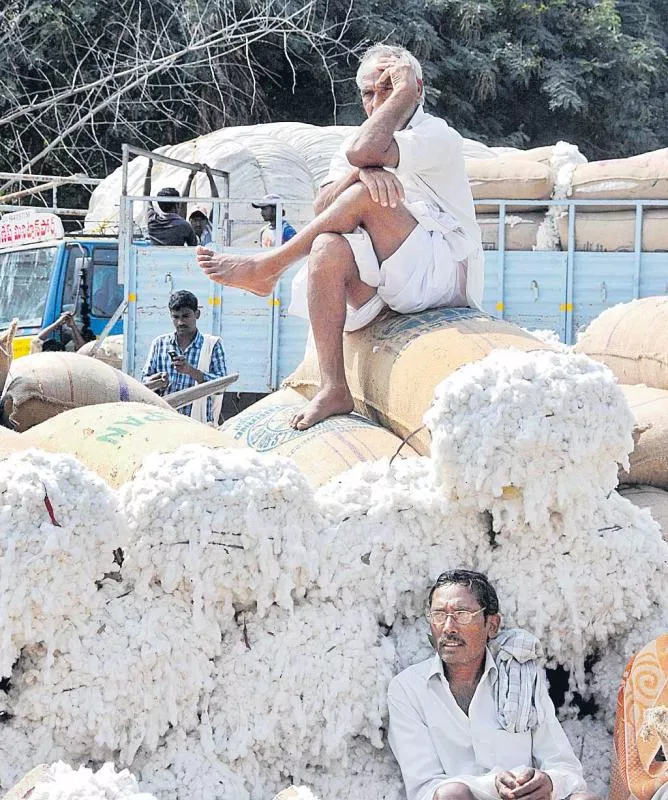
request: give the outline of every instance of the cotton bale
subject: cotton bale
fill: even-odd
[[[381,624],[392,625],[397,615],[415,618],[422,615],[429,586],[444,570],[478,562],[478,549],[489,546],[489,522],[483,515],[460,513],[456,506],[447,502],[441,489],[433,483],[429,459],[419,458],[390,464],[387,460],[361,465],[331,481],[315,495],[327,523],[311,545],[319,551],[320,568],[315,594],[341,608],[355,609],[361,605],[373,611]]]
[[[635,300],[609,308],[593,320],[578,340],[574,350],[604,363],[610,368],[621,383],[633,385],[643,383],[650,387],[668,390],[668,296],[657,296]]]
[[[331,417],[304,431],[296,430],[290,426],[290,421],[309,401],[295,390],[285,388],[269,395],[227,421],[219,433],[230,447],[246,447],[258,452],[287,457],[294,461],[313,487],[317,487],[360,462],[373,461],[398,454],[400,458],[415,456],[415,451],[387,430],[356,414]]]
[[[123,348],[124,337],[121,335],[108,336],[98,347],[97,339],[83,345],[77,352],[81,355],[91,355],[97,359],[113,367],[118,370],[122,370]]]
[[[551,513],[578,515],[591,513],[592,504],[609,494],[617,484],[618,464],[628,467],[628,454],[632,449],[633,418],[615,378],[606,367],[586,357],[547,351],[528,352],[496,350],[481,361],[465,365],[438,385],[433,404],[424,419],[432,434],[432,455],[437,481],[452,498],[479,511],[491,511],[496,521],[515,514],[518,524],[551,525]]]
[[[160,592],[144,597],[123,585],[101,591],[101,603],[88,617],[75,624],[62,625],[54,632],[46,645],[25,649],[12,675],[9,703],[14,719],[26,725],[36,725],[74,760],[113,760],[124,766],[130,766],[139,747],[153,752],[169,729],[195,730],[199,727],[198,711],[202,695],[212,690],[212,659],[220,653],[221,641],[220,630],[214,625],[194,625],[190,602]]]
[[[620,470],[620,483],[647,485],[668,488],[668,390],[651,388],[640,384],[634,386],[622,385],[621,389],[635,420],[634,431],[634,448],[630,456],[630,467],[628,471]]]
[[[664,540],[668,542],[668,491],[651,486],[623,486],[619,488],[619,494],[631,502],[639,508],[648,510],[653,518],[659,525],[662,531]]]
[[[30,451],[22,454],[15,454],[0,462],[0,493],[3,499],[0,511],[0,675],[10,676],[12,665],[23,646],[43,642],[51,643],[56,630],[89,617],[100,603],[95,581],[114,568],[113,551],[126,543],[126,530],[122,519],[118,514],[116,497],[104,483],[70,456]]]
[[[274,602],[290,609],[297,598],[303,597],[316,575],[316,551],[307,551],[305,540],[312,541],[322,523],[309,486],[292,461],[274,456],[256,454],[250,451],[214,449],[191,444],[173,452],[148,456],[132,480],[120,490],[120,498],[128,520],[130,539],[124,571],[134,582],[136,591],[149,592],[158,584],[163,592],[184,594],[192,601],[195,614],[215,612],[223,623],[241,609],[254,608],[263,615]]]
[[[67,410],[116,401],[140,403],[165,409],[170,408],[164,400],[130,376],[100,361],[76,353],[48,352],[24,357],[12,363],[2,399],[2,424],[20,431],[25,431]]]
[[[554,180],[549,166],[535,161],[501,157],[496,159],[467,159],[466,164],[466,171],[474,200],[504,199],[517,201],[525,199],[538,200],[550,198],[554,185]],[[498,207],[481,204],[477,206],[478,213],[494,213]],[[530,207],[514,205],[508,208],[512,212],[535,210]]]
[[[572,195],[574,199],[617,199],[628,200],[665,199],[668,195],[668,147],[629,158],[592,162],[578,166],[574,172],[572,186]]]
[[[422,427],[422,417],[432,401],[435,387],[446,377],[465,364],[482,358],[495,349],[513,348],[527,351],[549,349],[549,345],[539,341],[517,326],[470,308],[441,308],[408,315],[386,314],[362,330],[344,335],[344,356],[347,380],[353,397],[356,412],[380,424],[402,438],[412,435],[408,443],[421,455],[429,455],[430,443],[429,431]],[[283,383],[309,398],[315,396],[320,384],[320,374],[314,341],[310,336],[303,361]]]
[[[113,487],[119,487],[133,477],[147,455],[154,453],[169,453],[185,444],[198,444],[208,447],[225,447],[226,443],[216,429],[180,414],[168,407],[154,407],[139,403],[127,403],[123,402],[92,405],[67,411],[32,428],[25,434],[26,444],[52,452],[65,452],[73,455]]]
[[[394,649],[390,640],[382,634],[374,614],[363,606],[342,610],[331,604],[311,600],[296,607],[292,612],[274,606],[262,620],[249,614],[240,619],[236,635],[228,637],[223,654],[215,660],[219,677],[209,705],[209,718],[213,733],[214,748],[219,757],[234,768],[234,762],[252,755],[261,765],[284,774],[298,775],[309,765],[330,768],[354,755],[350,749],[355,737],[363,737],[378,748],[382,746],[383,729],[387,723],[387,687],[393,675]]]
[[[635,248],[636,211],[589,211],[578,209],[575,219],[575,249],[579,251],[610,252],[633,252]],[[642,230],[642,251],[647,252],[668,252],[668,209],[647,209],[643,211]],[[568,246],[568,214],[562,214],[559,218],[559,235],[562,249],[566,250]]]
[[[544,213],[531,213],[515,214],[511,207],[505,218],[505,249],[515,251],[531,251],[536,248],[538,231],[545,217]],[[484,250],[498,250],[499,242],[499,214],[477,214],[476,219],[481,231],[483,247]]]

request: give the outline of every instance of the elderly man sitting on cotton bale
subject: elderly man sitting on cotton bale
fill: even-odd
[[[496,592],[483,574],[467,570],[455,570],[441,574],[430,591],[428,617],[431,628],[431,641],[436,652],[432,657],[401,672],[390,684],[388,694],[390,720],[389,741],[402,772],[408,800],[563,800],[596,800],[596,796],[587,792],[581,766],[555,714],[543,673],[537,662],[541,652],[538,640],[527,631],[517,629],[500,632],[501,620]]]
[[[321,381],[319,393],[292,419],[292,426],[302,430],[329,416],[352,412],[353,402],[344,371],[342,333],[367,326],[387,306],[403,314],[441,306],[479,306],[482,300],[483,270],[481,239],[465,169],[461,136],[443,120],[423,112],[424,89],[420,64],[405,48],[375,45],[363,58],[356,77],[367,120],[345,141],[314,204],[315,219],[283,246],[252,256],[222,255],[200,247],[197,261],[212,280],[263,295],[270,294],[280,275],[296,261],[308,255],[308,280],[293,284],[293,307],[308,309],[319,361]]]

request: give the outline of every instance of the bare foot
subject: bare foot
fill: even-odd
[[[198,264],[213,282],[249,291],[257,295],[264,296],[271,294],[277,279],[272,269],[272,261],[271,254],[262,254],[245,256],[241,255],[226,255],[217,253],[207,248],[199,246],[196,250],[196,256]]]
[[[291,419],[290,426],[298,430],[304,430],[331,416],[350,413],[353,409],[353,400],[348,387],[344,386],[323,387],[305,407]]]

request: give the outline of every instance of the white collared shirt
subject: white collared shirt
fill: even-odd
[[[476,221],[472,194],[466,173],[463,152],[463,140],[460,134],[441,119],[426,113],[419,105],[410,121],[402,130],[395,131],[394,138],[399,149],[399,162],[396,168],[386,168],[397,176],[403,185],[407,204],[420,201],[434,205],[433,192],[439,199],[440,204],[456,218],[466,234],[476,246],[476,251],[469,258],[467,281],[467,294],[471,305],[481,307],[484,282],[484,257],[482,249],[480,231]],[[339,180],[347,175],[352,168],[345,154],[355,133],[345,139],[338,153],[333,157],[328,174],[322,185]]]
[[[553,782],[553,800],[561,800],[574,792],[587,790],[581,767],[559,722],[548,694],[545,679],[541,677],[536,700],[544,714],[544,722],[528,733],[510,733],[502,729],[498,721],[493,689],[496,668],[491,652],[487,650],[485,668],[470,705],[468,715],[458,706],[451,692],[438,654],[403,671],[391,681],[388,692],[389,722],[389,743],[402,771],[408,800],[431,800],[436,789],[447,782],[465,783],[479,800],[498,799],[493,780],[498,772],[529,766],[545,771]]]

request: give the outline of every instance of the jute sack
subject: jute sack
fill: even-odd
[[[481,359],[494,349],[515,348],[526,351],[551,348],[517,326],[469,308],[442,308],[409,315],[387,314],[364,329],[344,335],[344,355],[347,378],[357,412],[389,429],[401,439],[421,428],[410,440],[411,446],[421,455],[428,455],[430,448],[429,432],[422,425],[422,417],[432,401],[435,387],[460,366]],[[317,356],[310,336],[304,360],[283,383],[311,399],[317,392],[320,380]]]
[[[668,389],[668,295],[635,300],[625,304],[620,304],[608,309],[594,319],[578,340],[574,351],[586,354],[608,366],[621,383],[633,385],[642,383],[655,388]]]
[[[360,462],[392,457],[399,451],[400,457],[416,456],[415,451],[387,430],[357,415],[334,416],[304,431],[294,430],[289,424],[292,417],[309,402],[305,397],[292,389],[283,389],[269,395],[227,421],[219,432],[229,447],[246,447],[261,452],[293,458],[312,486],[317,487]]]
[[[512,158],[501,157],[494,159],[467,159],[466,170],[474,200],[493,199],[519,200],[524,199],[549,199],[554,186],[553,176],[548,166],[535,161]],[[478,205],[476,209],[477,213],[492,213],[497,212],[498,206]],[[509,213],[527,210],[528,207],[513,206],[508,209]],[[528,210],[536,210],[529,206]]]
[[[630,473],[620,471],[619,482],[637,485],[650,485],[668,489],[668,391],[640,385],[622,385],[621,388],[635,419],[634,434],[634,449],[630,456]]]
[[[666,199],[668,195],[668,147],[629,158],[592,162],[577,166],[574,171],[572,181],[572,197],[576,199],[627,199],[631,200],[654,199]]]
[[[122,370],[123,346],[124,337],[122,335],[108,336],[96,350],[92,353],[97,341],[88,342],[76,352],[81,355],[93,355],[93,357],[119,370]]]
[[[554,151],[556,145],[551,145],[505,153],[501,157],[508,160],[524,160],[541,163],[546,165],[550,164]]]
[[[649,509],[654,520],[660,524],[664,540],[668,542],[668,491],[663,490],[655,487],[643,486],[623,486],[618,489],[620,495],[621,495],[640,508]]]
[[[13,358],[13,341],[17,325],[17,320],[13,320],[8,328],[0,333],[0,394],[5,384],[6,380]]]
[[[123,402],[87,406],[64,412],[34,427],[21,437],[28,445],[52,452],[71,454],[103,478],[113,487],[118,487],[130,479],[140,467],[145,456],[151,453],[170,452],[185,444],[200,444],[213,447],[226,447],[218,430],[180,414],[169,408],[152,407],[142,403]]]
[[[2,401],[2,424],[18,431],[24,431],[66,410],[90,405],[120,401],[139,402],[168,409],[167,403],[132,377],[96,359],[74,353],[60,352],[47,352],[24,357],[14,362],[10,369]]]
[[[633,252],[635,245],[635,210],[617,211],[590,212],[578,210],[575,216],[575,249],[579,251],[610,252]],[[641,250],[645,252],[668,251],[668,208],[643,211]],[[562,214],[558,220],[559,233],[562,250],[568,250],[568,214]]]
[[[24,439],[22,435],[15,432],[4,427],[0,427],[0,459],[14,452],[17,452],[26,449],[29,445],[24,444]]]
[[[538,230],[545,217],[544,213],[524,213],[519,215],[510,210],[506,215],[505,234],[505,249],[517,251],[532,251],[536,244]],[[476,219],[481,230],[483,250],[498,250],[499,238],[499,214],[477,214]]]

